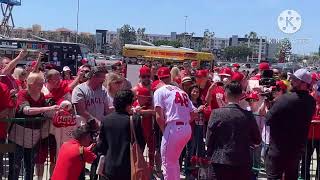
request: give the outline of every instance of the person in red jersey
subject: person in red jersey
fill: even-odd
[[[51,121],[47,123],[43,128],[43,131],[48,132],[49,130],[49,135],[44,137],[43,138],[40,144],[40,148],[35,160],[36,166],[36,174],[40,179],[43,177],[44,169],[44,164],[47,158],[48,154],[50,152],[50,174],[52,174],[53,170],[55,164],[56,154],[63,142],[68,139],[62,138],[64,134],[69,133],[67,132],[74,130],[72,129],[76,127],[61,128],[57,128],[53,126]],[[71,101],[71,94],[72,90],[78,83],[81,74],[79,74],[77,78],[70,84],[66,81],[62,81],[61,77],[60,72],[54,69],[52,69],[47,72],[47,82],[43,90],[46,99],[53,105],[60,105],[59,103],[65,100]],[[48,145],[49,147],[49,151],[48,153]]]
[[[92,143],[95,135],[96,129],[94,121],[92,124],[90,120],[88,123],[84,125],[79,127],[75,130],[73,134],[74,138],[64,143],[61,148],[58,157],[56,166],[55,166],[51,180],[78,180],[81,173],[85,166],[85,163],[91,163],[98,157],[90,150],[96,145]]]
[[[238,63],[235,63],[232,65],[233,69],[232,67],[233,72],[239,72],[240,66]]]
[[[231,77],[233,74],[232,70],[230,68],[226,67],[224,68],[223,68],[220,70],[218,75],[220,76],[222,82],[226,84],[227,83],[229,82]]]
[[[265,62],[261,62],[259,65],[259,73],[249,79],[252,80],[260,80],[261,78],[261,74],[263,71],[270,70],[270,68],[269,63]]]
[[[20,61],[26,57],[28,53],[27,51],[23,49],[16,58],[12,60],[6,57],[4,57],[0,58],[0,74],[1,76],[0,81],[8,86],[9,89],[11,94],[17,94],[18,90],[19,87],[14,78],[12,75],[13,72],[15,67],[16,67],[19,62]]]
[[[217,79],[216,82],[215,82],[209,87],[207,96],[206,97],[206,101],[205,101],[209,106],[210,104],[211,109],[216,109],[225,106],[225,98],[224,84],[220,81],[222,80]]]
[[[200,98],[204,103],[205,101],[205,99],[207,95],[209,89],[211,85],[211,83],[208,77],[208,71],[206,70],[200,70],[196,71],[196,84],[199,86],[200,90]]]
[[[191,68],[189,62],[184,62],[183,64],[183,68],[180,72],[180,78],[182,79],[187,76],[191,76],[192,75],[191,72]]]
[[[153,136],[153,116],[155,116],[155,112],[152,105],[152,94],[151,90],[145,87],[139,87],[136,91],[136,95],[137,99],[133,104],[135,114],[141,117],[142,132],[143,132],[144,141],[142,144],[142,150],[144,150],[145,143],[147,144],[148,148],[149,165],[150,169],[153,169],[154,165],[155,144],[154,143],[155,139]]]
[[[15,106],[12,99],[14,97],[11,97],[10,92],[6,84],[0,82],[0,120],[0,144],[4,144],[6,142],[7,134],[8,123],[4,122],[3,119],[9,118],[13,116],[12,110]],[[4,154],[0,153],[0,179],[2,179],[3,173],[3,155]]]
[[[14,77],[19,89],[20,90],[25,89],[27,88],[26,83],[26,79],[28,74],[26,70],[20,67],[18,67],[14,69],[13,76]]]
[[[141,87],[145,87],[149,89],[151,89],[151,69],[149,67],[145,66],[144,66],[140,68],[139,72],[139,76],[140,82],[132,89],[135,94],[137,90],[138,89]]]

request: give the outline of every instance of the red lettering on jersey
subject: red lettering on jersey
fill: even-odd
[[[185,106],[188,107],[188,95],[184,93],[176,92],[175,99],[175,103],[178,104],[179,104],[180,102],[181,106]]]

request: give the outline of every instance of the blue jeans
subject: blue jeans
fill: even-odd
[[[24,175],[24,180],[31,180],[33,179],[34,169],[34,159],[36,151],[36,148],[25,148],[16,144],[15,143],[16,148],[15,149],[15,153],[9,153],[9,171],[8,180],[18,180],[19,178],[20,171],[21,167],[21,163],[23,159],[24,165],[24,170],[23,177]],[[14,141],[9,143],[13,143],[14,145]]]

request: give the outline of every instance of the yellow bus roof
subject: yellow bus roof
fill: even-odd
[[[174,60],[183,60],[187,57],[176,57],[182,55],[179,53],[183,53],[192,54],[195,56],[191,57],[190,58],[190,59],[207,60],[213,60],[214,58],[213,54],[212,53],[202,52],[198,52],[191,49],[185,48],[176,48],[168,46],[145,46],[141,45],[125,44],[124,49],[125,50],[145,50],[150,52],[152,53],[148,53],[143,56],[145,58],[166,58]],[[166,52],[170,54],[172,55],[160,55],[156,52]]]

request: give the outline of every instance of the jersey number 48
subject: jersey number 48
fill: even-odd
[[[176,92],[175,99],[175,103],[177,104],[181,104],[181,106],[189,107],[188,106],[188,101],[189,103],[188,99],[188,95],[184,93]]]

